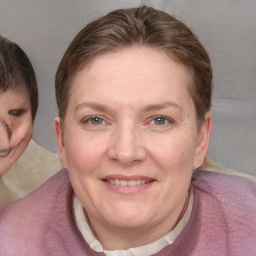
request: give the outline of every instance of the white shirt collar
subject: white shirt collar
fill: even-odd
[[[104,250],[102,246],[98,240],[94,236],[90,228],[84,215],[83,207],[81,203],[75,195],[74,196],[73,204],[74,216],[76,224],[83,237],[88,244],[91,248],[93,250],[97,252],[103,252],[107,256],[142,256],[155,254],[168,245],[172,244],[177,237],[181,232],[189,220],[191,215],[194,197],[193,194],[193,189],[191,185],[190,195],[189,199],[188,206],[183,216],[175,227],[167,234],[156,241],[147,245],[134,248],[131,248],[127,250],[116,250],[114,251]]]

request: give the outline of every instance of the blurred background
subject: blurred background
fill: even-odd
[[[198,37],[209,53],[212,61],[214,76],[214,89],[212,113],[213,117],[213,123],[212,134],[208,156],[220,164],[238,171],[256,175],[256,57],[256,0],[154,0],[150,1],[126,0],[31,0],[0,0],[0,33],[5,35],[11,40],[20,45],[28,55],[35,69],[39,88],[39,107],[34,129],[33,138],[37,143],[51,151],[56,152],[55,140],[53,129],[53,121],[57,114],[57,110],[54,89],[54,78],[57,67],[64,52],[75,35],[90,21],[114,9],[120,8],[135,7],[142,4],[146,4],[169,13],[182,21],[191,28]]]

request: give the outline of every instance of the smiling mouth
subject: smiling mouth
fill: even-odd
[[[127,180],[111,179],[107,179],[109,180],[104,180],[108,183],[113,184],[111,185],[122,186],[135,186],[147,184],[153,181],[154,180],[140,180],[142,179],[134,180]]]
[[[11,153],[12,148],[9,148],[5,150],[1,150],[0,153],[0,157],[7,157],[5,156],[9,155],[10,151]]]

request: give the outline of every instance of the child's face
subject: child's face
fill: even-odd
[[[33,122],[31,112],[31,105],[29,97],[26,92],[15,91],[13,90],[9,90],[5,92],[0,91],[0,178],[10,168],[21,155],[24,151],[28,144],[32,136]]]

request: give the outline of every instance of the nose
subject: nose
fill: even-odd
[[[131,125],[123,125],[116,128],[113,134],[112,139],[110,146],[108,150],[108,155],[111,160],[118,161],[120,164],[125,165],[131,165],[137,163],[142,162],[145,160],[147,153],[145,146],[144,144],[143,146],[143,140],[140,138],[139,133],[135,127]]]
[[[7,150],[10,146],[11,131],[8,125],[4,120],[0,119],[0,151]]]

